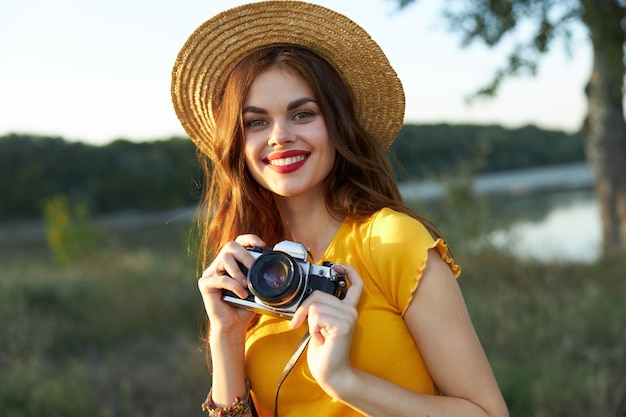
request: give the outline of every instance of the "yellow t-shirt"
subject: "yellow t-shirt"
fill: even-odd
[[[322,258],[331,262],[350,265],[356,269],[364,281],[364,289],[358,305],[359,315],[351,349],[350,360],[354,368],[376,375],[413,391],[435,394],[436,389],[403,319],[426,263],[428,249],[436,248],[441,256],[449,265],[457,278],[461,269],[447,254],[449,249],[441,239],[435,241],[420,222],[404,214],[388,209],[384,209],[361,221],[345,220]],[[252,396],[260,417],[273,416],[274,400],[277,386],[286,363],[293,354],[306,330],[306,325],[294,330],[290,329],[288,321],[263,315],[257,325],[248,332],[246,343],[246,371],[252,385]],[[355,416],[360,415],[347,406],[330,398],[316,383],[308,369],[305,351],[279,390],[279,417],[298,416]]]

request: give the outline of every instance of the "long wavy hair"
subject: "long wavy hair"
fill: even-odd
[[[249,55],[234,68],[215,104],[216,127],[208,155],[201,154],[199,158],[204,174],[204,182],[197,218],[200,235],[199,266],[204,270],[224,244],[245,233],[255,233],[271,246],[284,239],[283,224],[272,193],[260,186],[251,176],[244,161],[244,131],[242,115],[243,104],[251,84],[257,76],[270,68],[279,67],[299,76],[311,86],[326,122],[329,135],[336,148],[335,164],[324,181],[325,201],[328,212],[340,218],[345,216],[357,219],[366,217],[385,207],[405,213],[421,221],[435,238],[441,236],[432,224],[409,209],[403,201],[387,156],[379,141],[361,126],[355,115],[352,91],[334,67],[316,53],[299,47],[283,46],[262,49]]]

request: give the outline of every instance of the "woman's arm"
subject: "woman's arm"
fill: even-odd
[[[216,406],[221,408],[229,406],[233,403],[236,397],[246,399],[250,395],[247,391],[245,369],[245,337],[247,328],[253,314],[245,310],[234,308],[222,300],[222,293],[224,289],[232,291],[241,297],[245,297],[247,292],[246,285],[246,278],[236,262],[240,262],[249,267],[254,259],[243,246],[264,246],[264,242],[254,235],[244,235],[238,237],[235,242],[228,243],[204,272],[198,282],[198,286],[201,293],[210,325],[209,345],[212,369],[212,384],[211,397]]]
[[[245,381],[246,377],[245,372],[244,363],[245,332],[225,332],[212,329],[209,338],[209,344],[211,352],[212,370],[212,385],[211,396],[216,406],[221,408],[232,405],[236,397],[246,399],[249,395]]]

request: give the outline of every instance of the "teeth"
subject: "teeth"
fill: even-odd
[[[296,163],[306,159],[306,155],[298,155],[300,156],[295,156],[286,158],[271,160],[269,162],[270,165],[277,166],[284,166]]]

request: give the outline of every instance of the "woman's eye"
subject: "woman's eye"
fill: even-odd
[[[245,122],[245,127],[248,128],[257,128],[262,127],[266,125],[266,122],[262,119],[253,119]]]
[[[302,121],[315,115],[316,114],[312,112],[307,110],[302,110],[304,111],[298,111],[298,112],[294,114],[293,119],[296,121]]]

